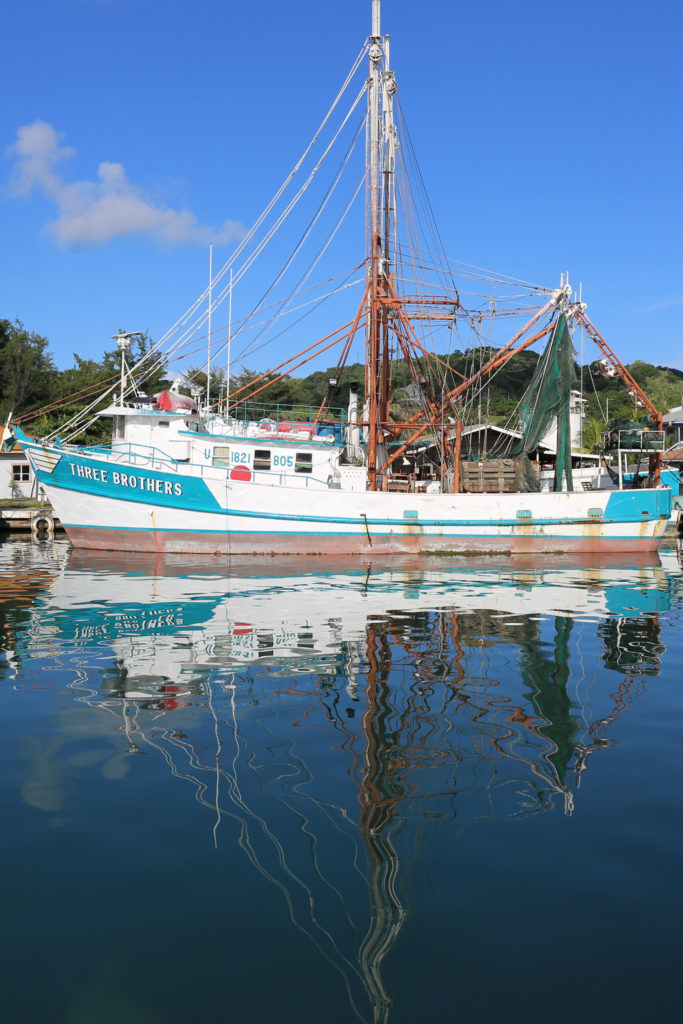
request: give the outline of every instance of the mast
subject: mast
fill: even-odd
[[[208,416],[210,408],[210,380],[211,358],[212,328],[212,295],[213,269],[213,244],[209,244],[209,274],[208,297],[208,333],[207,356],[206,381],[206,411]]]
[[[231,266],[230,270],[229,285],[228,329],[227,354],[226,387],[226,395],[225,414],[227,418],[229,412],[230,396],[231,353],[232,335],[232,303],[233,281],[233,270]]]
[[[369,65],[366,149],[367,245],[368,305],[366,331],[366,363],[365,384],[368,430],[368,479],[371,490],[377,489],[378,449],[383,440],[382,426],[388,416],[390,382],[388,321],[384,302],[388,289],[390,240],[393,229],[394,157],[396,132],[393,117],[393,95],[396,89],[394,77],[389,67],[389,39],[381,35],[381,0],[372,0],[372,29],[368,49]]]

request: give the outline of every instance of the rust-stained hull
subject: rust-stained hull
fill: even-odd
[[[385,555],[406,555],[557,554],[570,553],[588,555],[624,552],[653,552],[658,549],[663,530],[652,536],[614,537],[593,535],[574,537],[531,536],[483,537],[427,537],[393,535],[373,538],[372,542],[360,536],[337,535],[233,534],[220,535],[174,531],[167,532],[110,530],[105,528],[67,527],[67,534],[75,547],[96,550],[112,550],[166,554],[170,553],[233,556],[238,555],[339,555],[356,554],[368,556]]]

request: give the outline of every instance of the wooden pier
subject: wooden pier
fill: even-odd
[[[37,539],[46,539],[63,530],[60,522],[49,503],[37,503],[10,501],[0,502],[0,537],[18,533],[29,533]]]

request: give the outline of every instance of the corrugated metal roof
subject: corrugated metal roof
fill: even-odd
[[[679,443],[664,451],[662,456],[664,461],[683,461],[683,443]]]
[[[663,417],[663,422],[670,424],[683,423],[683,407],[679,406],[670,409]]]

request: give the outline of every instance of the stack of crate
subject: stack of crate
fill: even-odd
[[[516,490],[515,483],[515,459],[491,459],[474,462],[462,462],[461,489],[466,492],[477,493],[512,492]]]

